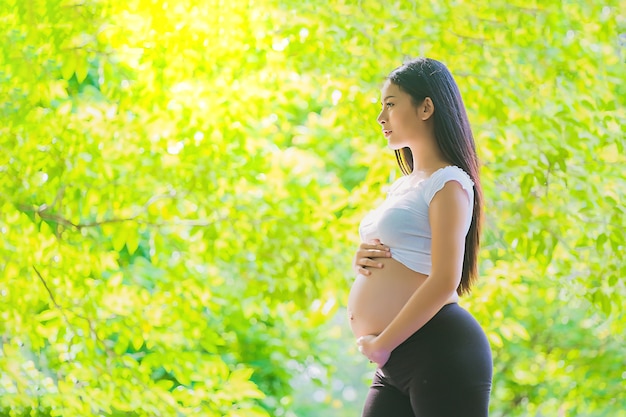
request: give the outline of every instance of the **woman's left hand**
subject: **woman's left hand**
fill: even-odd
[[[377,364],[379,368],[384,366],[387,362],[392,352],[377,346],[378,337],[374,335],[367,335],[358,338],[357,340],[358,350],[364,355],[372,362]]]

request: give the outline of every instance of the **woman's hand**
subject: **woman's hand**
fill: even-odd
[[[370,271],[366,269],[367,267],[382,268],[383,264],[373,259],[374,258],[382,258],[391,257],[390,248],[382,243],[377,238],[367,243],[361,243],[355,255],[353,263],[353,268],[357,274],[370,275]]]
[[[368,335],[366,336],[362,336],[357,339],[358,350],[370,360],[370,362],[376,363],[379,368],[383,367],[389,359],[391,351],[385,349],[378,346],[377,341],[378,341],[378,337],[374,335]]]

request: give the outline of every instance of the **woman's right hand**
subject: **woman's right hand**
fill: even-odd
[[[383,263],[374,260],[374,258],[384,258],[391,257],[390,248],[382,243],[377,238],[367,243],[361,243],[354,257],[353,264],[353,268],[357,274],[368,275],[372,273],[366,268],[370,267],[377,268],[383,268]]]

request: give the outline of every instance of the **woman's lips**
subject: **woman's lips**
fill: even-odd
[[[390,136],[389,135],[393,132],[390,130],[383,130],[383,133],[386,138]]]

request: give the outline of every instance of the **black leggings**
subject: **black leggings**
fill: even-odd
[[[477,321],[464,309],[455,303],[446,305],[426,324],[393,351],[388,362],[382,368],[377,370],[365,402],[362,417],[487,417],[492,375],[492,362],[490,346],[485,335]]]

